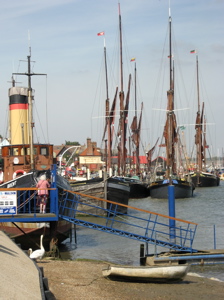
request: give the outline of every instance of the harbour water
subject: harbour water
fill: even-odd
[[[220,249],[224,249],[224,181],[221,181],[220,186],[207,188],[196,188],[193,198],[176,199],[175,204],[176,217],[185,220],[197,223],[198,225],[194,241],[193,248],[199,250]],[[60,250],[62,258],[69,258],[73,260],[78,259],[91,259],[105,261],[112,263],[131,265],[139,265],[140,249],[140,242],[123,237],[119,237],[114,235],[83,227],[76,227],[76,239],[73,235],[72,243],[69,239],[65,241]],[[152,199],[149,197],[144,199],[130,199],[128,205],[157,213],[168,215],[168,199]],[[215,278],[224,281],[224,263],[219,265],[199,266],[191,266],[191,272],[210,278]],[[155,253],[155,249],[154,245],[149,244],[149,254]],[[157,253],[161,251],[169,251],[169,249],[163,248],[160,249],[156,248]]]

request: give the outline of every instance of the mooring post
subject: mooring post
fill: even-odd
[[[169,216],[175,218],[175,189],[174,185],[169,185],[168,188],[168,200],[169,212]],[[169,219],[169,223],[170,241],[172,243],[176,243],[176,241],[175,236],[176,236],[175,232],[175,228],[176,224],[175,225],[175,220],[171,219]]]
[[[75,243],[77,246],[77,237],[76,228],[76,224],[74,224],[74,233]]]
[[[216,226],[214,223],[213,227],[214,237],[214,249],[216,249]]]
[[[145,253],[144,244],[140,244],[140,265],[145,265]]]

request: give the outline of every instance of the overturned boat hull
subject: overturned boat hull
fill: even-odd
[[[177,266],[151,266],[153,267],[141,266],[137,267],[133,266],[110,266],[106,269],[102,271],[104,277],[108,277],[112,279],[120,279],[131,281],[139,281],[158,282],[175,281],[182,280],[186,276],[190,266],[188,265],[179,265]]]

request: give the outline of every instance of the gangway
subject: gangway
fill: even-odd
[[[77,225],[127,238],[168,248],[172,250],[191,253],[198,252],[197,250],[192,248],[193,242],[195,235],[197,224],[192,222],[187,221],[134,207],[121,204],[111,201],[92,196],[87,195],[76,192],[67,191],[59,206],[59,216],[60,218]],[[128,213],[124,214],[120,213],[119,205],[124,206],[128,208]],[[175,227],[171,229],[169,225],[169,220],[171,219],[175,220]]]
[[[16,214],[11,212],[12,208],[7,212],[0,213],[0,222],[49,222],[50,224],[61,219],[77,225],[86,227],[103,232],[112,234],[146,243],[164,247],[177,251],[190,253],[197,252],[192,246],[196,231],[197,223],[190,222],[130,206],[125,206],[129,209],[127,214],[121,214],[119,207],[124,205],[111,201],[71,191],[72,190],[64,190],[58,199],[58,188],[50,188],[50,198],[48,202],[47,214],[40,214],[36,205],[37,199],[37,188],[8,188],[7,193],[16,192],[17,201]],[[175,220],[175,226],[171,227],[169,222],[171,219]],[[0,189],[1,194],[4,189]]]

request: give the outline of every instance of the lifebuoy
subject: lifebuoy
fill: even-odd
[[[13,174],[13,179],[15,179],[16,178],[18,174],[22,174],[22,175],[27,173],[23,170],[16,170]]]

